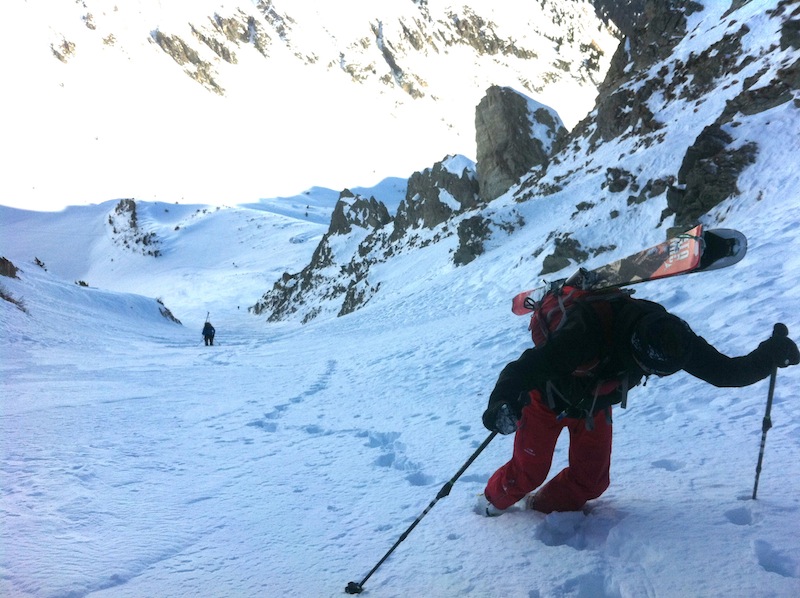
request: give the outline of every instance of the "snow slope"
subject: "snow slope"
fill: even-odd
[[[440,246],[407,258],[415,264],[396,264],[394,293],[380,295],[355,315],[308,324],[269,324],[232,307],[232,288],[249,276],[212,263],[226,247],[206,240],[224,237],[242,268],[273,260],[296,270],[306,261],[314,243],[286,244],[286,236],[319,234],[318,224],[243,208],[199,210],[143,204],[164,226],[182,223],[166,253],[138,277],[117,252],[113,267],[130,268],[117,282],[145,294],[162,288],[183,327],[161,318],[155,302],[135,295],[76,286],[71,279],[84,274],[90,284],[110,267],[108,253],[63,252],[63,238],[83,208],[48,215],[4,209],[1,252],[22,268],[19,280],[3,278],[0,282],[28,311],[0,301],[4,339],[3,379],[0,592],[5,596],[261,596],[265,595],[340,596],[349,580],[359,582],[487,436],[479,418],[499,368],[527,346],[525,321],[510,314],[510,296],[528,284],[513,252],[499,247],[465,268],[450,268]],[[376,596],[749,596],[795,597],[800,589],[798,469],[800,461],[799,371],[780,371],[757,501],[751,498],[768,382],[743,389],[715,389],[685,375],[653,380],[632,394],[628,411],[617,410],[612,487],[585,512],[547,515],[518,511],[490,521],[472,513],[473,500],[491,474],[511,453],[511,437],[498,437],[367,583],[365,594]],[[719,224],[742,229],[750,238],[749,256],[732,269],[646,285],[638,294],[662,301],[726,353],[744,354],[769,335],[774,321],[784,321],[796,335],[799,275],[796,204],[774,194],[755,203],[744,195],[721,206]],[[202,347],[199,334],[208,304],[218,333],[218,346]],[[29,262],[33,245],[44,257],[47,273]],[[564,466],[566,445],[562,438],[552,473]],[[599,223],[592,229],[599,242],[609,231]],[[178,266],[177,255],[196,264]],[[109,241],[98,234],[94,247]]]

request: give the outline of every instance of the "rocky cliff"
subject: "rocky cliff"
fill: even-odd
[[[555,110],[541,104],[507,87],[491,86],[476,108],[476,123],[477,171],[480,197],[487,202],[497,198],[518,182],[521,176],[534,168],[546,169],[553,147],[558,140],[566,136],[567,131]]]
[[[347,314],[366,304],[380,288],[380,282],[370,277],[373,267],[387,262],[400,253],[421,249],[455,235],[458,222],[480,206],[474,163],[463,156],[448,156],[441,162],[410,177],[405,197],[392,218],[383,203],[373,197],[365,198],[344,190],[335,206],[330,226],[317,247],[309,264],[299,273],[285,273],[251,310],[257,314],[266,313],[270,322],[296,316],[305,322],[323,313]]]
[[[553,275],[591,258],[618,249],[615,238],[602,246],[587,246],[581,233],[595,221],[612,222],[621,239],[632,236],[653,239],[641,229],[659,231],[661,237],[700,221],[711,225],[725,220],[717,205],[738,195],[742,176],[769,156],[761,156],[756,140],[764,127],[794,126],[800,116],[800,40],[800,8],[793,2],[774,0],[765,9],[751,2],[734,2],[729,6],[680,0],[661,2],[646,0],[622,27],[629,32],[614,57],[593,111],[569,135],[559,135],[555,126],[539,142],[552,145],[552,152],[537,153],[535,144],[523,135],[526,113],[512,91],[490,90],[493,99],[479,105],[479,155],[486,163],[465,171],[477,189],[472,200],[443,203],[444,185],[435,193],[414,191],[391,222],[358,233],[359,248],[346,263],[336,263],[337,286],[327,277],[312,295],[321,299],[321,289],[341,288],[340,315],[360,306],[381,288],[381,275],[369,274],[371,267],[408,251],[434,246],[447,247],[451,264],[467,265],[489,248],[499,246],[521,228],[533,226],[547,233],[519,259],[540,276]],[[279,310],[268,310],[272,319],[280,319],[297,310],[307,319],[329,309],[324,301],[296,297]],[[504,95],[510,101],[497,110],[492,104]],[[503,156],[502,146],[509,142],[516,148]],[[279,285],[264,297],[274,297]],[[491,165],[491,155],[501,158]],[[493,121],[487,114],[501,115]]]

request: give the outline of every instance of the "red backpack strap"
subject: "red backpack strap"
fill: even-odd
[[[552,334],[558,331],[565,323],[568,309],[586,292],[571,286],[564,286],[549,291],[535,307],[530,321],[529,328],[535,346],[543,346],[551,338]]]

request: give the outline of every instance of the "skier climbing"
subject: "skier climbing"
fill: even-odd
[[[214,343],[215,329],[209,321],[206,321],[203,328],[202,333],[204,340],[206,346],[213,345]]]
[[[612,438],[612,405],[626,403],[627,391],[650,375],[667,376],[682,370],[717,387],[743,387],[768,377],[774,368],[800,364],[798,346],[787,336],[773,335],[746,356],[732,358],[722,354],[680,319],[655,302],[634,299],[622,292],[583,296],[570,301],[570,286],[558,290],[552,313],[547,314],[543,302],[531,317],[531,329],[536,346],[523,352],[520,358],[507,364],[500,374],[482,419],[486,429],[504,434],[516,433],[512,458],[492,475],[478,501],[478,513],[496,517],[525,497],[527,507],[544,513],[579,510],[587,501],[598,497],[609,487]],[[569,465],[543,486],[552,462],[556,441],[563,428],[569,429]]]

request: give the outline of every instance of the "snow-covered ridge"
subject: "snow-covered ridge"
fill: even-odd
[[[336,597],[350,580],[360,581],[487,435],[479,417],[500,367],[530,345],[526,321],[510,314],[510,297],[530,281],[516,266],[523,243],[492,249],[461,269],[442,267],[449,258],[433,245],[394,261],[384,289],[360,311],[341,318],[322,318],[301,326],[263,321],[232,306],[227,290],[234,267],[212,268],[206,241],[221,237],[238,246],[234,230],[243,225],[260,238],[280,237],[287,222],[229,209],[194,218],[201,233],[183,225],[183,251],[194,259],[193,297],[174,296],[184,313],[182,327],[161,317],[154,299],[81,287],[30,264],[21,262],[20,281],[0,277],[0,284],[26,302],[28,313],[0,299],[0,323],[5,343],[0,368],[3,392],[0,540],[6,549],[0,586],[3,596],[88,595],[103,597],[198,594],[264,596],[264,590]],[[492,471],[510,456],[510,439],[498,437],[365,585],[375,595],[402,596],[411,591],[444,598],[463,596],[555,597],[578,593],[603,597],[724,595],[794,598],[799,580],[796,529],[800,507],[792,481],[800,462],[798,373],[794,368],[779,371],[758,501],[750,500],[767,390],[766,382],[742,389],[713,389],[685,375],[653,380],[630,395],[628,409],[616,411],[612,488],[584,512],[541,516],[520,510],[491,521],[473,514],[472,505]],[[724,202],[722,223],[748,232],[750,255],[732,269],[646,285],[637,294],[663,302],[727,354],[743,354],[769,335],[774,321],[785,321],[795,339],[800,326],[795,290],[800,283],[797,202],[769,192],[758,202],[747,196]],[[189,269],[159,268],[176,253],[154,257],[124,253],[151,268],[147,284],[170,290]],[[219,343],[206,349],[200,340],[207,304]],[[795,180],[796,172],[777,159],[768,173],[773,180]],[[591,246],[615,236],[611,225],[594,224]],[[237,256],[242,264],[263,261],[262,248],[252,245]],[[57,237],[41,236],[38,254],[56,255]],[[272,258],[299,265],[294,244]],[[553,474],[566,463],[565,444],[556,453]],[[125,281],[147,291],[144,277]],[[537,231],[532,230],[523,240],[531,247]]]
[[[652,55],[644,48],[620,50],[614,58],[613,78],[605,82],[595,110],[568,136],[561,135],[556,112],[528,97],[528,115],[544,110],[549,126],[531,128],[540,145],[552,150],[506,195],[489,202],[479,199],[477,191],[461,185],[454,201],[454,182],[437,178],[436,171],[448,170],[449,157],[411,178],[406,199],[391,223],[377,218],[372,236],[361,229],[349,244],[339,240],[335,260],[327,250],[323,263],[310,262],[300,273],[287,272],[254,308],[274,320],[292,317],[306,321],[323,313],[343,315],[373,299],[392,277],[391,270],[408,250],[421,249],[449,258],[438,266],[466,265],[487,251],[517,249],[520,268],[532,283],[539,277],[561,278],[588,261],[598,264],[625,256],[632,247],[651,246],[700,222],[716,227],[726,218],[719,210],[720,202],[742,195],[746,179],[762,180],[750,194],[761,197],[771,181],[759,173],[771,170],[774,157],[800,127],[792,100],[800,91],[792,75],[800,42],[793,34],[792,16],[781,5],[763,15],[749,6],[725,10],[714,3],[704,8],[692,5],[691,10],[663,6],[653,14],[659,26],[648,34],[662,50]],[[599,242],[593,229],[608,221],[614,234]],[[486,139],[502,137],[501,124],[480,133]],[[484,151],[487,159],[509,150],[501,143]],[[475,170],[461,172],[480,183],[480,161]],[[354,302],[348,289],[363,288]],[[427,181],[419,193],[416,181]]]
[[[110,4],[96,0],[74,2],[10,3],[5,18],[16,24],[1,41],[7,89],[4,135],[6,175],[0,183],[0,204],[55,208],[128,196],[140,200],[230,205],[295,194],[313,185],[337,189],[373,185],[386,177],[405,177],[448,154],[475,155],[474,108],[490,84],[512,85],[552,105],[561,97],[560,115],[571,127],[588,112],[618,41],[611,28],[596,17],[590,2],[527,3],[510,9],[485,0],[456,4],[446,1],[319,2],[314,0],[167,2],[140,0]],[[48,177],[40,176],[39,164],[48,164]]]

